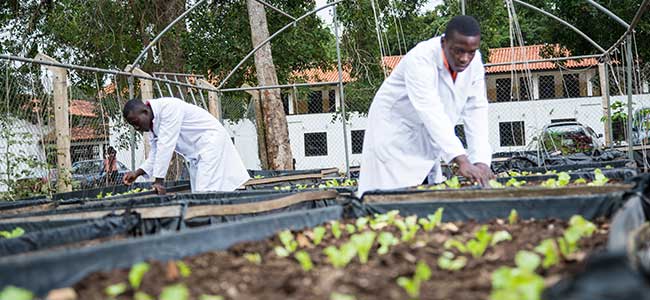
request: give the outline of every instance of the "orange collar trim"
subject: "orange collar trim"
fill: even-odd
[[[445,54],[444,50],[442,50],[443,61],[446,68],[449,72],[454,82],[455,82],[456,78],[458,73],[452,70],[450,67]]]

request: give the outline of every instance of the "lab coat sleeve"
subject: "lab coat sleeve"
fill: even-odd
[[[473,93],[468,99],[462,114],[466,139],[467,139],[468,153],[469,158],[472,163],[483,163],[489,166],[491,162],[491,148],[489,142],[489,138],[488,103],[486,94],[485,79],[482,71],[472,81],[471,89]]]
[[[149,133],[149,137],[150,151],[147,159],[139,168],[143,170],[146,173],[142,176],[147,179],[148,179],[152,176],[153,172],[154,158],[156,157],[157,147],[157,139],[153,134]]]
[[[183,110],[179,107],[173,105],[169,105],[161,110],[160,115],[160,126],[157,134],[156,151],[156,155],[151,157],[153,160],[153,170],[152,175],[156,178],[165,178],[168,168],[178,140],[183,119]]]
[[[439,97],[438,89],[439,87],[437,67],[431,63],[423,56],[410,56],[405,62],[407,65],[405,69],[405,82],[408,96],[411,103],[414,107],[418,116],[422,121],[427,131],[435,144],[440,147],[442,159],[446,162],[450,162],[456,157],[466,153],[462,144],[455,134],[454,126],[445,112],[444,107]]]

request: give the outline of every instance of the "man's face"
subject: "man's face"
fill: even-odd
[[[468,67],[480,45],[480,35],[472,36],[466,36],[457,32],[453,32],[450,36],[443,37],[442,46],[451,69],[456,72],[462,72]]]
[[[151,117],[146,109],[141,109],[143,110],[134,111],[128,114],[126,120],[129,124],[133,126],[136,131],[142,132],[151,131]]]

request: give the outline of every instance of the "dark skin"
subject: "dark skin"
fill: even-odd
[[[150,108],[146,105],[142,104],[142,105],[133,111],[128,114],[126,118],[127,123],[133,126],[136,131],[143,132],[151,131],[151,126],[154,115]],[[140,176],[145,174],[144,170],[139,168],[134,172],[130,172],[126,174],[123,179],[123,183],[126,185],[130,185]],[[163,184],[165,178],[155,178],[152,188],[160,195],[163,195],[167,192]]]
[[[467,36],[454,31],[448,36],[442,36],[442,48],[450,68],[453,72],[462,72],[469,66],[480,46],[480,35],[472,36]],[[458,165],[458,174],[466,178],[483,186],[488,186],[489,180],[494,179],[495,176],[489,166],[483,163],[478,163],[472,164],[466,155],[459,155],[452,160]]]

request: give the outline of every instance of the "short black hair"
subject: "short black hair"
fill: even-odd
[[[123,118],[127,118],[130,113],[139,109],[141,109],[144,104],[140,99],[138,99],[134,98],[126,102],[123,108]]]
[[[445,36],[450,37],[452,36],[452,33],[459,33],[465,36],[476,36],[480,35],[480,27],[478,22],[475,18],[471,16],[461,15],[462,16],[457,16],[451,19],[447,25],[445,32]]]

